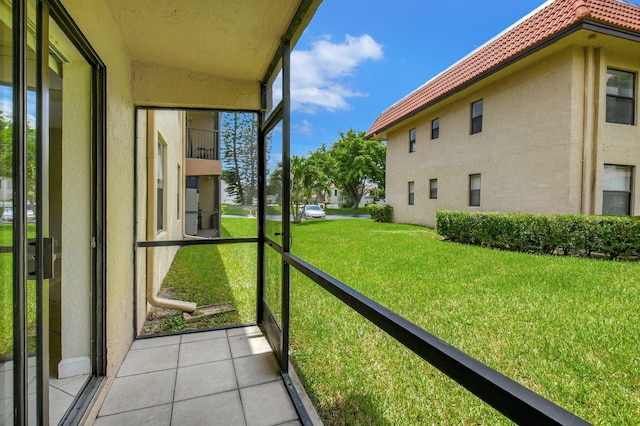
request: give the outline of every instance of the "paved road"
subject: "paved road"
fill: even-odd
[[[364,215],[327,215],[326,218],[328,220],[351,219],[370,219],[370,215],[366,214]],[[281,219],[281,216],[273,215],[267,215],[267,220],[271,220],[276,221]],[[222,218],[246,218],[249,216],[229,215],[222,215]],[[313,219],[316,220],[321,220],[319,219]],[[293,218],[290,219],[293,221]]]

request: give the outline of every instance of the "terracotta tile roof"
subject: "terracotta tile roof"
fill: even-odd
[[[371,137],[389,127],[428,104],[433,102],[540,43],[582,21],[596,22],[640,33],[640,7],[617,0],[556,0],[548,2],[507,30],[443,72],[380,114],[368,131],[366,136]]]

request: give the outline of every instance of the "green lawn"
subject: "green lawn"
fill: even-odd
[[[194,302],[199,306],[219,304],[227,302],[232,302],[236,310],[192,323],[185,322],[180,314],[163,319],[153,328],[156,333],[177,331],[200,328],[210,328],[256,322],[256,295],[257,251],[255,243],[243,244],[186,246],[179,249],[169,271],[163,281],[161,291],[168,291],[171,298]],[[243,237],[256,235],[256,221],[251,219],[224,218],[222,222],[222,237]]]
[[[635,424],[640,416],[640,310],[640,264],[502,252],[441,241],[434,231],[414,226],[353,220],[304,223],[294,228],[294,253],[472,356],[595,424]],[[292,357],[327,424],[508,424],[508,421],[430,366],[335,301],[332,297],[298,273],[292,277]]]
[[[369,212],[366,207],[362,207],[364,208],[351,209],[353,208],[342,208],[332,209],[326,208],[325,211],[328,215],[364,215],[369,214]]]
[[[640,338],[640,263],[613,262],[564,257],[539,256],[492,250],[444,242],[431,230],[417,226],[379,223],[367,220],[345,220],[337,221],[308,221],[292,226],[294,253],[477,359],[595,424],[636,424],[640,414],[640,351],[636,348]],[[506,419],[340,303],[296,271],[292,272],[291,358],[326,424],[510,424]],[[211,268],[189,268],[217,271],[230,266],[240,271],[223,270],[234,297],[241,300],[240,291],[254,293],[255,267],[243,268],[243,262],[232,263],[238,254],[213,245],[217,251]],[[227,235],[244,235],[256,223],[246,219],[229,219],[224,223]],[[248,263],[255,251],[245,254]]]
[[[235,205],[222,205],[222,214],[226,215],[241,216],[248,216],[251,212],[251,215],[256,216],[257,212],[256,208],[249,208],[245,206]],[[282,210],[281,206],[277,205],[267,206],[266,214],[271,215],[277,215],[281,214]]]
[[[7,358],[12,356],[13,344],[12,338],[13,332],[13,255],[10,253],[0,253],[0,359]],[[29,349],[33,351],[36,315],[36,296],[35,281],[29,280],[27,283],[27,296],[29,340],[28,341]],[[6,224],[0,224],[0,246],[11,247],[13,243],[12,223]],[[35,237],[35,224],[28,224],[28,237],[31,238]]]

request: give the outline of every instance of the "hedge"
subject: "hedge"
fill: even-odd
[[[611,259],[623,258],[636,258],[640,256],[640,217],[595,216],[573,215],[544,215],[509,213],[478,213],[451,211],[437,211],[436,216],[436,231],[446,239],[457,242],[507,250],[544,254],[557,253],[592,256],[596,254],[605,256]]]
[[[391,205],[383,204],[368,204],[367,208],[371,217],[374,221],[381,222],[389,222],[391,221],[393,209]]]

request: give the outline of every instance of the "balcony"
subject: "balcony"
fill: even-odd
[[[219,132],[214,130],[194,128],[187,127],[186,142],[186,158],[210,160],[219,160]]]
[[[186,140],[185,167],[186,176],[220,176],[222,173],[222,165],[219,156],[219,146],[218,131],[203,129],[188,128],[186,134]]]

